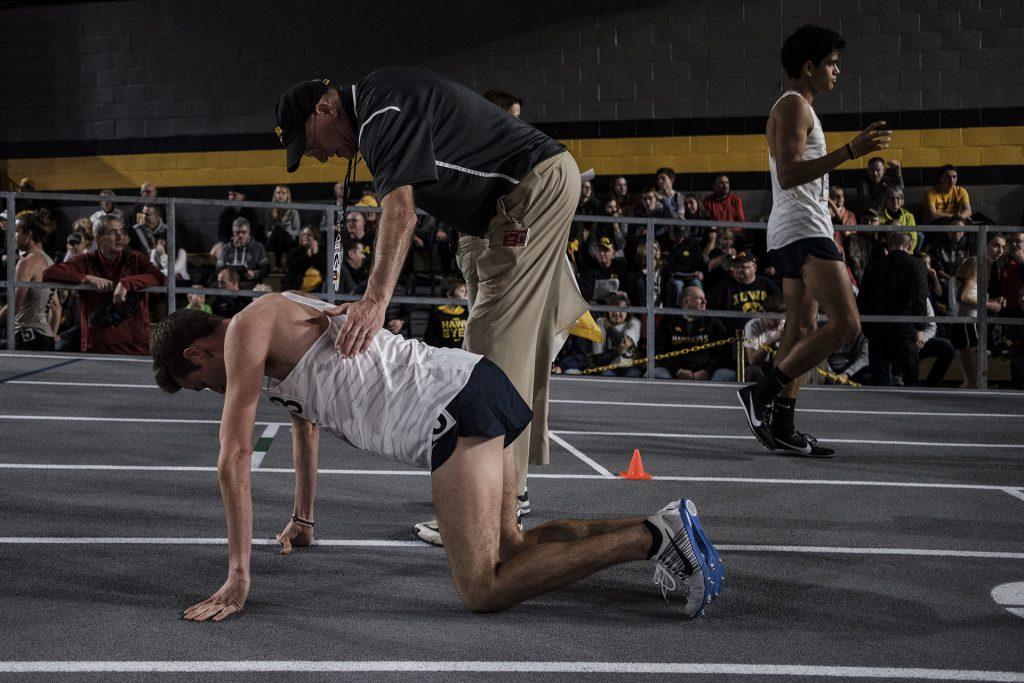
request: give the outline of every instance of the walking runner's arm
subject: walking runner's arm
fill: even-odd
[[[227,381],[220,433],[220,453],[218,461],[218,475],[227,521],[229,563],[227,580],[214,595],[186,610],[185,619],[203,621],[210,619],[218,622],[242,609],[249,593],[252,535],[251,459],[255,418],[270,342],[271,326],[256,318],[241,314],[230,321],[225,338],[224,353]]]
[[[313,542],[314,530],[311,525],[315,519],[315,501],[318,451],[320,434],[317,426],[292,414],[292,432],[293,458],[295,472],[295,498],[293,516],[281,533],[275,536],[282,546],[281,554],[286,555],[291,553],[292,547],[307,547]]]
[[[382,212],[380,217],[373,264],[366,291],[361,301],[341,305],[325,311],[328,315],[346,314],[347,318],[339,331],[335,344],[342,356],[353,356],[366,350],[370,345],[374,336],[383,327],[386,310],[409,250],[410,239],[416,224],[416,215],[411,185],[403,185],[389,192],[381,201]]]
[[[771,114],[771,120],[774,127],[774,144],[771,145],[777,168],[779,184],[785,190],[819,179],[845,162],[888,147],[893,131],[884,129],[885,121],[873,122],[849,143],[819,158],[807,160],[801,158],[805,149],[809,132],[814,124],[810,107],[802,97],[791,96],[782,99]]]

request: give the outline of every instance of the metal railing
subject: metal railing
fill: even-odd
[[[164,197],[146,198],[92,195],[71,193],[5,192],[8,220],[6,252],[9,256],[6,281],[0,281],[0,287],[12,293],[16,287],[92,290],[90,285],[21,282],[15,279],[15,262],[14,222],[18,200],[35,199],[64,202],[85,202],[97,204],[102,201],[120,203],[141,202],[166,206],[168,273],[166,286],[145,288],[137,291],[166,294],[168,314],[176,309],[176,296],[180,293],[199,293],[220,296],[258,297],[268,292],[248,290],[235,291],[178,285],[173,273],[173,256],[177,254],[176,231],[176,206],[280,208],[322,212],[326,234],[327,262],[331,266],[335,260],[335,217],[342,207],[317,203],[286,203]],[[988,387],[988,329],[990,325],[987,308],[988,294],[987,235],[992,232],[1020,232],[1020,226],[970,225],[956,227],[955,231],[976,235],[977,283],[978,294],[977,316],[921,316],[865,315],[860,320],[869,323],[962,323],[978,325],[978,364],[977,387]],[[647,378],[653,378],[655,363],[655,315],[687,315],[693,317],[784,319],[785,314],[765,311],[747,312],[655,306],[655,278],[648,276],[646,280],[646,306],[621,307],[591,304],[590,310],[598,312],[621,311],[645,316],[647,347]],[[766,223],[688,220],[654,217],[625,217],[578,215],[573,222],[640,225],[645,227],[646,265],[649,274],[654,272],[654,244],[657,227],[664,226],[731,228],[766,230]],[[900,232],[951,233],[950,225],[884,226],[850,226],[834,225],[836,231],[890,233]],[[391,301],[398,304],[436,305],[450,303],[466,304],[465,300],[431,297],[393,297]],[[308,293],[314,297],[334,303],[359,300],[362,296],[354,294],[337,294],[327,291]],[[7,307],[7,343],[9,351],[15,348],[14,305]],[[348,206],[348,212],[381,213],[378,207]],[[998,325],[1024,325],[1024,318],[1000,318]],[[324,287],[331,291],[332,285],[325,278]],[[7,298],[13,303],[13,295]]]

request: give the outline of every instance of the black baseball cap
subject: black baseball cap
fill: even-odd
[[[314,79],[300,82],[292,86],[281,95],[276,106],[276,122],[275,133],[287,152],[286,169],[290,173],[297,169],[306,150],[305,124],[317,104],[330,85],[329,79]]]

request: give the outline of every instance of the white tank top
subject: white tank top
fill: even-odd
[[[767,227],[767,246],[769,250],[781,248],[797,240],[815,237],[833,238],[833,228],[828,208],[829,178],[828,174],[811,182],[785,190],[779,184],[777,168],[774,158],[769,153],[769,162],[773,200],[773,204]],[[810,160],[825,156],[827,152],[824,134],[819,120],[812,107],[813,127],[807,139],[801,160]],[[789,90],[782,94],[771,110],[786,96],[801,96],[797,91]]]
[[[330,317],[330,326],[307,351],[286,378],[280,382],[271,378],[265,391],[270,400],[358,448],[422,467],[430,466],[432,432],[443,409],[466,385],[472,371],[482,356],[457,349],[441,349],[382,330],[378,331],[368,349],[352,358],[341,359],[334,347],[334,340],[346,316]],[[289,300],[320,310],[332,307],[329,303],[289,293],[282,293]]]

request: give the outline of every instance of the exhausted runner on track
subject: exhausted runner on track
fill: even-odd
[[[229,566],[227,580],[214,595],[184,611],[189,621],[221,620],[242,610],[249,594],[252,535],[251,458],[256,410],[261,394],[290,411],[296,481],[293,517],[277,537],[283,553],[312,544],[319,430],[323,429],[362,449],[432,470],[432,492],[456,589],[465,607],[475,612],[496,611],[578,580],[612,564],[645,559],[655,561],[655,583],[681,597],[683,616],[696,617],[720,591],[723,573],[719,555],[702,530],[692,501],[677,500],[651,516],[601,520],[554,520],[524,533],[517,524],[516,465],[510,445],[532,418],[531,412],[503,372],[485,357],[458,349],[440,349],[378,329],[364,354],[341,357],[333,345],[346,316],[326,314],[332,305],[291,292],[260,297],[230,320],[193,310],[176,311],[158,326],[152,345],[156,383],[165,391],[210,389],[225,396],[221,423],[218,474],[227,517]]]

